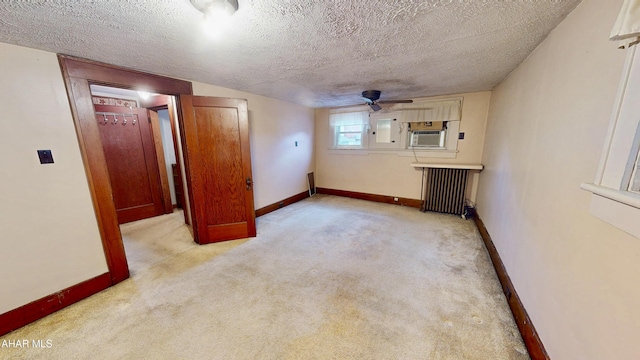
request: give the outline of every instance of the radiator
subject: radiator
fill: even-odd
[[[462,215],[464,211],[466,188],[469,170],[465,169],[430,168],[428,169],[425,193],[425,199],[422,211],[431,211],[443,213]]]

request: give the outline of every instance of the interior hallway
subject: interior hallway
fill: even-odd
[[[201,246],[193,243],[180,211],[172,214],[123,225],[122,230],[133,274],[130,279],[3,337],[0,341],[12,339],[51,339],[53,347],[44,349],[0,349],[0,356],[19,359],[119,358],[246,359],[356,358],[399,359],[529,359],[483,244],[473,222],[455,216],[420,212],[416,209],[344,198],[319,195],[258,218],[258,238]]]

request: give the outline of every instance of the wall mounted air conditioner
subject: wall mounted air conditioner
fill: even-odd
[[[410,147],[444,147],[444,135],[445,131],[442,130],[438,131],[413,131],[411,135],[410,142]]]

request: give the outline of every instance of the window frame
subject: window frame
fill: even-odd
[[[329,133],[331,137],[332,150],[347,150],[351,151],[365,149],[367,148],[367,144],[368,138],[367,134],[369,130],[369,111],[361,107],[330,110],[329,117]],[[361,145],[338,145],[338,139],[340,133],[358,133],[353,131],[341,131],[340,128],[346,126],[361,126]],[[336,117],[336,119],[332,119],[332,115]],[[345,117],[341,119],[340,117]]]
[[[615,102],[604,147],[601,156],[599,168],[593,183],[583,183],[579,187],[592,193],[589,213],[640,239],[640,224],[637,220],[640,216],[640,193],[629,191],[629,186],[640,149],[640,119],[637,115],[640,102],[640,56],[636,54],[638,46],[634,46],[628,53]]]
[[[335,149],[364,149],[366,142],[367,126],[363,124],[361,125],[357,125],[351,124],[353,125],[341,125],[333,126],[333,130],[334,146]],[[340,145],[339,140],[340,134],[360,134],[360,144],[356,145]],[[352,126],[359,126],[361,131],[341,131],[341,128],[348,127]]]
[[[402,143],[403,134],[405,130],[403,125],[400,111],[390,111],[383,113],[370,113],[370,120],[371,130],[369,133],[369,145],[368,149],[373,150],[400,150],[403,148]],[[390,142],[378,142],[378,125],[380,121],[385,121],[389,120],[390,129],[389,130]]]

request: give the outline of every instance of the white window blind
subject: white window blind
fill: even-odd
[[[361,125],[368,125],[369,121],[369,113],[365,111],[366,112],[354,112],[340,113],[330,114],[329,118],[330,126],[334,127],[338,126]]]
[[[458,100],[453,100],[449,101],[443,101],[426,103],[424,108],[416,109],[403,109],[404,117],[404,122],[417,122],[440,121],[457,121],[461,120],[461,102]]]
[[[369,127],[369,113],[365,111],[363,112],[351,112],[330,114],[329,120],[334,134],[334,148],[357,149],[365,148],[365,134]]]

